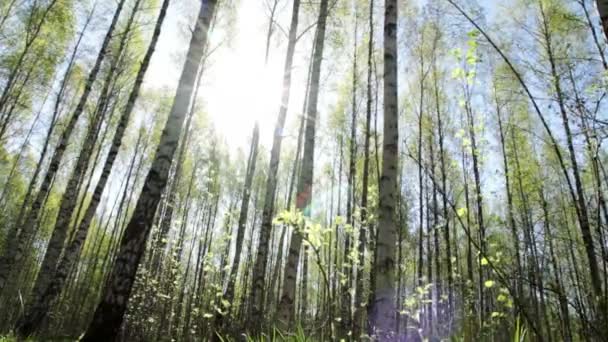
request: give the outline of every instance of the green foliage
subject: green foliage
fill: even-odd
[[[565,315],[559,306],[560,294],[577,307],[566,312],[576,341],[592,323],[594,309],[585,297],[590,287],[577,207],[563,174],[575,175],[570,158],[564,158],[564,173],[552,145],[510,67],[498,59],[479,30],[469,30],[441,3],[422,8],[416,2],[399,2],[399,43],[400,139],[398,207],[399,260],[393,260],[402,322],[420,326],[425,338],[458,341],[489,340],[501,337],[520,342],[535,339],[530,319],[559,341]],[[164,190],[152,227],[147,254],[142,257],[124,325],[127,340],[204,340],[217,330],[222,341],[243,340],[251,317],[252,266],[263,243],[269,244],[267,268],[264,281],[265,317],[253,317],[265,328],[273,325],[280,298],[289,233],[301,233],[305,247],[296,280],[297,323],[290,333],[273,329],[260,336],[246,336],[246,341],[314,341],[335,338],[346,319],[341,308],[344,292],[363,298],[358,308],[365,317],[374,285],[371,280],[379,266],[375,264],[378,202],[383,147],[382,5],[376,0],[372,85],[372,114],[378,116],[377,132],[371,132],[368,208],[361,208],[367,78],[368,1],[333,1],[319,108],[318,143],[312,207],[296,211],[288,193],[294,167],[296,140],[292,135],[300,121],[300,98],[291,101],[288,116],[294,126],[285,132],[275,192],[276,206],[270,239],[260,242],[259,233],[267,192],[269,146],[262,145],[251,190],[251,195],[233,300],[224,299],[228,271],[232,268],[237,220],[242,199],[247,147],[234,151],[231,132],[218,132],[212,123],[220,114],[204,90],[194,109],[191,133],[178,176],[175,158],[166,163],[176,203],[168,203],[169,190]],[[569,155],[556,97],[562,94],[574,137],[574,154],[580,164],[583,197],[588,207],[593,241],[597,248],[605,224],[599,196],[606,191],[602,172],[597,180],[593,162],[606,165],[608,156],[603,145],[606,83],[608,79],[578,3],[555,0],[519,0],[497,7],[495,16],[468,7],[480,25],[490,18],[488,33],[512,60],[539,103],[564,157]],[[121,237],[138,198],[173,101],[173,88],[144,88],[118,158],[120,162],[102,199],[107,202],[98,212],[77,265],[48,322],[49,329],[81,334],[98,300]],[[25,57],[17,79],[23,87],[18,116],[19,127],[27,123],[47,90],[54,95],[58,76],[82,14],[74,1],[59,1]],[[18,152],[19,132],[0,146],[0,191],[6,191],[0,211],[0,226],[12,227],[37,160],[39,142],[46,129],[49,103],[43,110],[44,124],[36,126],[32,145]],[[82,142],[84,122],[79,122],[41,217],[38,231],[18,283],[26,299],[54,221],[66,180]],[[119,57],[121,74],[113,80],[122,95],[116,99],[116,113],[120,112],[150,35],[148,24],[160,1],[146,0],[143,4],[126,52]],[[41,11],[30,6],[41,1],[23,1],[0,32],[0,85],[17,65],[26,40],[28,18],[38,19]],[[50,148],[54,147],[88,75],[90,58],[82,52],[72,73]],[[312,24],[297,44],[293,83],[303,80],[319,2],[302,2],[299,33]],[[239,42],[239,1],[222,1],[213,48]],[[354,184],[351,201],[353,217],[345,218],[350,147],[356,149]],[[274,23],[276,44],[284,44],[283,26],[291,13],[283,0]],[[223,63],[226,51],[211,54],[202,87],[213,87],[215,65]],[[501,111],[508,173],[504,169],[495,112]],[[159,219],[171,205],[173,216],[167,236],[159,237]],[[547,317],[535,317],[531,295],[543,293]],[[555,67],[563,89],[557,94],[546,47],[552,45]],[[94,114],[100,84],[97,80],[85,112]],[[358,27],[357,69],[352,71],[355,13]],[[132,160],[135,166],[128,186],[118,189]],[[357,108],[356,136],[350,141],[352,107]],[[117,121],[116,115],[101,125],[111,137]],[[99,168],[91,165],[82,179],[97,179]],[[79,196],[85,208],[92,195],[83,185]],[[118,24],[122,31],[133,2],[129,3]],[[8,230],[1,230],[1,252],[12,247],[5,242]],[[118,39],[112,40],[109,57],[117,58]],[[96,151],[107,152],[107,139],[97,141]],[[449,289],[455,305],[446,316]],[[302,96],[305,84],[301,83],[290,92]],[[412,155],[420,147],[423,160],[412,161]],[[485,224],[485,241],[480,232],[481,213]],[[353,71],[359,76],[356,90],[352,85]],[[434,332],[427,331],[429,317],[433,317]],[[102,66],[100,80],[107,71],[108,57]],[[517,299],[517,280],[525,288]],[[438,151],[440,134],[443,140],[443,155]],[[217,327],[218,316],[225,318],[224,326]],[[516,256],[522,259],[522,269],[517,269]],[[473,157],[477,157],[478,170],[473,170]],[[160,256],[158,269],[151,260]],[[29,69],[34,77],[24,81]],[[415,133],[423,135],[421,147]],[[478,194],[484,202],[477,208]],[[0,17],[7,8],[0,4]],[[481,308],[481,293],[487,308]],[[10,335],[0,341],[15,341]],[[355,91],[358,103],[351,103]]]
[[[515,324],[513,335],[512,342],[524,342],[526,341],[527,329],[523,326],[522,326],[520,321],[520,317],[518,316],[516,320],[516,326]]]
[[[242,334],[247,342],[302,342],[315,341],[312,338],[307,336],[305,331],[301,324],[298,324],[294,333],[283,332],[277,328],[273,328],[270,336],[266,334],[262,334],[258,336],[253,336],[246,334]],[[228,342],[237,341],[238,339],[220,335],[222,334],[217,333],[220,340],[224,342]]]

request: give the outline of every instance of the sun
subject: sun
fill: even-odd
[[[206,82],[200,92],[200,96],[204,102],[210,119],[219,133],[227,139],[231,147],[242,148],[247,146],[255,122],[259,124],[262,137],[272,135],[279,108],[281,88],[280,72],[277,71],[274,65],[264,66],[263,56],[256,58],[254,56],[256,49],[251,50],[250,43],[236,45],[217,56],[221,63],[213,66],[210,70]]]
[[[271,146],[281,101],[286,43],[286,37],[277,36],[283,34],[280,30],[276,31],[270,46],[269,60],[265,62],[265,51],[268,20],[264,6],[255,1],[243,1],[239,6],[234,30],[235,34],[230,41],[217,41],[212,38],[212,52],[207,66],[203,73],[201,87],[198,93],[198,103],[202,104],[209,120],[216,130],[227,142],[231,151],[248,149],[254,124],[259,123],[261,143],[268,151]],[[175,14],[170,16],[165,28],[166,34],[161,36],[157,50],[146,78],[146,87],[160,88],[164,86],[174,89],[177,85],[177,77],[180,73],[181,65],[175,57],[185,53],[183,47],[188,42],[180,36],[182,22],[177,19],[180,9],[170,5],[169,12]],[[286,125],[286,130],[292,129],[302,110],[302,103],[304,96],[309,52],[305,51],[305,38],[297,44],[292,77],[289,108]],[[287,131],[284,135],[291,136],[298,133]]]

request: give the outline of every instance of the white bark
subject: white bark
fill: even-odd
[[[376,247],[377,253],[376,264],[374,268],[375,275],[375,286],[374,301],[370,320],[373,327],[380,340],[391,340],[395,329],[395,317],[396,313],[395,302],[395,243],[397,239],[396,225],[394,217],[397,193],[397,182],[398,146],[399,142],[398,127],[397,62],[397,0],[385,0],[384,47],[384,128],[382,166],[382,170],[379,188],[379,221],[377,243]]]

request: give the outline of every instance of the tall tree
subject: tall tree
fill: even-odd
[[[168,173],[177,145],[185,117],[189,109],[195,83],[197,72],[200,67],[209,34],[208,30],[217,5],[217,0],[203,0],[199,12],[184,65],[170,113],[164,128],[149,172],[145,180],[143,189],[138,200],[132,216],[121,240],[119,250],[108,279],[108,285],[105,289],[92,321],[82,340],[87,341],[93,341],[101,339],[110,340],[114,339],[117,335],[122,322],[140,260],[144,252],[148,236],[152,227],[153,218],[159,202],[161,193],[166,186]]]
[[[369,24],[369,32],[367,58],[367,83],[366,112],[364,139],[364,149],[363,154],[364,156],[362,178],[361,209],[361,225],[359,231],[359,244],[358,249],[359,257],[359,261],[357,265],[357,277],[355,307],[355,313],[353,323],[353,335],[356,338],[361,337],[364,311],[363,304],[363,294],[365,282],[364,276],[366,243],[366,236],[370,226],[368,219],[370,210],[368,206],[369,180],[370,151],[372,100],[372,71],[374,25],[373,17],[374,9],[374,1],[371,0],[369,6],[369,14],[368,18]]]
[[[398,121],[398,100],[397,67],[398,63],[397,46],[397,25],[398,9],[396,0],[385,0],[384,31],[384,128],[382,166],[379,191],[379,221],[376,247],[378,255],[375,261],[374,270],[375,274],[374,299],[372,314],[370,318],[371,324],[376,334],[381,338],[390,339],[395,330],[395,315],[397,314],[395,306],[395,243],[397,239],[396,221],[394,217],[397,197],[397,171],[399,144]]]
[[[292,77],[292,67],[297,39],[298,19],[300,8],[300,0],[294,0],[293,4],[289,34],[289,38],[283,73],[283,82],[280,108],[279,113],[274,131],[273,141],[268,169],[261,226],[258,239],[259,243],[254,265],[252,290],[250,293],[250,300],[252,303],[251,321],[250,328],[255,334],[261,332],[261,321],[254,317],[262,317],[263,313],[264,295],[265,273],[268,261],[268,245],[271,234],[277,183],[277,175],[279,167],[281,148],[285,123],[289,102]]]
[[[322,63],[328,12],[328,0],[321,0],[317,24],[317,32],[314,44],[314,54],[308,99],[308,107],[306,113],[306,127],[304,137],[304,149],[302,159],[302,168],[298,182],[296,200],[296,209],[304,212],[306,217],[311,215],[315,143],[315,135],[317,122],[318,100],[320,84],[321,67]],[[304,232],[304,227],[295,227],[289,245],[287,263],[285,268],[284,283],[279,308],[278,318],[281,327],[293,330],[293,322],[295,314],[295,297],[297,269]]]
[[[355,224],[355,212],[356,184],[357,172],[356,168],[357,150],[357,107],[358,75],[357,64],[358,20],[356,3],[353,4],[354,18],[353,53],[352,76],[352,89],[350,130],[349,147],[349,164],[347,184],[346,219],[346,225],[354,228]],[[347,338],[352,327],[351,322],[352,312],[351,314],[352,298],[351,293],[352,279],[351,264],[349,257],[351,250],[353,244],[351,240],[352,230],[348,231],[345,228],[342,270],[342,276],[345,280],[341,282],[341,322],[340,338]]]

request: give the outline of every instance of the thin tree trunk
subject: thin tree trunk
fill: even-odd
[[[273,0],[273,4],[271,8],[270,9],[270,14],[268,27],[266,39],[265,58],[265,64],[269,63],[268,62],[270,46],[271,39],[274,32],[274,28],[276,24],[275,21],[276,21],[275,16],[276,10],[280,0]]]
[[[482,255],[487,255],[486,240],[486,230],[483,209],[483,200],[481,188],[481,180],[479,156],[479,152],[477,140],[477,135],[475,131],[474,116],[473,110],[471,106],[471,94],[468,85],[464,85],[464,95],[466,98],[465,105],[465,109],[467,120],[468,135],[471,142],[471,153],[474,181],[475,196],[476,216],[479,233],[479,241]],[[486,314],[489,310],[486,299],[484,282],[486,277],[485,272],[482,266],[482,259],[480,256],[477,261],[478,267],[479,314],[480,327],[483,325],[486,318]]]
[[[517,296],[523,297],[523,287],[521,279],[522,271],[522,265],[520,253],[519,235],[518,235],[513,206],[513,196],[511,191],[510,174],[505,138],[505,131],[503,124],[500,105],[499,105],[497,96],[495,93],[496,109],[496,113],[498,121],[499,133],[502,155],[505,183],[505,189],[507,197],[507,212],[509,225],[511,232],[516,263],[516,273],[514,282]]]
[[[447,269],[448,290],[448,301],[447,305],[446,316],[450,321],[448,324],[448,333],[451,333],[452,329],[451,322],[453,322],[454,306],[453,282],[452,257],[450,233],[450,218],[448,212],[447,196],[442,196],[443,219],[445,220],[444,228],[444,239],[446,251],[446,256],[445,260]],[[434,82],[437,125],[437,129],[439,141],[439,157],[441,177],[441,191],[445,194],[447,194],[447,186],[446,157],[444,137],[444,132],[442,114],[440,104],[440,97],[438,81],[438,74],[436,62],[433,63],[434,72]]]
[[[424,248],[423,244],[424,236],[424,199],[423,166],[422,168],[423,160],[423,124],[424,102],[425,89],[424,85],[425,77],[424,56],[421,52],[420,57],[420,93],[418,113],[418,125],[417,148],[417,156],[419,161],[418,168],[418,182],[419,192],[418,196],[419,212],[418,252],[417,273],[417,286],[421,288],[425,285],[424,282],[423,270],[424,264]],[[421,316],[423,320],[424,326],[432,326],[432,319],[427,319],[428,314]],[[429,305],[422,306],[422,310],[425,314]],[[426,279],[427,283],[431,281],[431,279]]]
[[[545,198],[544,189],[540,188],[540,193],[542,204],[544,225],[546,237],[548,239],[551,262],[553,266],[553,272],[559,305],[560,314],[560,318],[562,337],[565,342],[572,342],[572,330],[570,321],[570,317],[567,298],[564,292],[563,284],[561,276],[562,271],[559,265],[554,246],[554,237],[551,228],[551,223],[548,208],[548,204]]]
[[[12,97],[10,106],[7,109],[4,114],[4,118],[0,126],[0,142],[5,141],[5,134],[11,123],[13,115],[17,113],[15,108],[21,104],[19,102],[24,93],[24,89],[28,83],[35,70],[37,65],[34,62],[28,69],[22,81],[16,90],[15,93]],[[17,79],[16,83],[19,81]]]
[[[590,14],[586,4],[587,0],[578,0],[577,2],[580,4],[583,10],[587,24],[591,32],[594,44],[597,48],[598,53],[599,53],[603,68],[606,70],[608,69],[608,63],[605,56],[603,44],[599,40],[597,32],[594,24],[590,16]],[[604,10],[607,15],[608,13],[608,0],[598,0],[598,4],[604,1]],[[602,24],[606,21],[602,20]]]
[[[465,339],[470,339],[477,335],[478,325],[475,320],[477,315],[477,309],[474,301],[472,292],[465,282],[462,282],[463,286],[462,292],[465,296],[468,309],[463,311],[468,313],[464,315],[465,319],[464,337]],[[471,209],[469,183],[469,174],[467,167],[466,153],[463,147],[462,156],[463,184],[464,189],[466,218],[466,226],[471,228]],[[468,284],[473,285],[474,283],[474,271],[472,251],[472,235],[467,233],[467,248],[466,253],[467,275]]]
[[[355,202],[356,169],[357,147],[356,131],[357,123],[357,88],[358,84],[357,69],[357,40],[358,22],[355,8],[354,46],[353,47],[352,95],[351,122],[349,147],[350,151],[349,156],[349,168],[347,190],[346,217],[346,224],[351,226],[353,229],[349,231],[345,230],[345,239],[343,255],[343,262],[341,271],[345,281],[342,281],[341,292],[341,326],[339,338],[344,339],[348,338],[351,327],[351,309],[352,301],[351,294],[352,278],[353,274],[351,268],[349,257],[351,248],[351,236],[354,236],[354,230],[355,224],[354,220]]]
[[[2,187],[2,191],[0,194],[0,205],[4,205],[3,211],[7,209],[8,204],[4,201],[6,197],[8,191],[12,189],[12,180],[19,167],[21,161],[24,156],[27,152],[27,148],[29,144],[35,128],[38,123],[44,107],[46,103],[51,92],[51,89],[48,89],[40,107],[35,116],[22,144],[20,146],[18,154],[13,162],[9,172],[4,183]]]
[[[372,109],[372,75],[373,43],[373,36],[374,32],[373,27],[374,23],[373,18],[374,0],[371,0],[369,6],[369,33],[367,57],[367,87],[366,110],[364,149],[364,158],[362,180],[361,209],[361,225],[359,231],[359,245],[358,249],[359,257],[359,262],[357,266],[357,282],[356,287],[355,310],[353,325],[353,336],[359,339],[362,333],[364,310],[362,306],[363,301],[364,279],[365,254],[366,246],[366,235],[368,232],[369,223],[367,221],[368,215],[368,200],[369,174],[370,154],[369,156],[370,142],[371,115]]]
[[[441,322],[445,321],[441,317],[443,304],[439,302],[442,295],[442,284],[439,242],[439,232],[438,228],[439,222],[439,214],[437,194],[437,185],[433,180],[432,184],[432,226],[433,243],[435,271],[435,276],[433,284],[434,291],[432,291],[432,300],[434,304],[436,313],[435,313],[438,323],[437,332],[441,334]],[[436,179],[435,170],[436,172],[436,166],[434,148],[435,141],[434,138],[434,129],[432,120],[430,120],[429,145],[430,175],[432,179]],[[429,228],[429,234],[432,232]],[[430,265],[431,260],[429,260]]]

